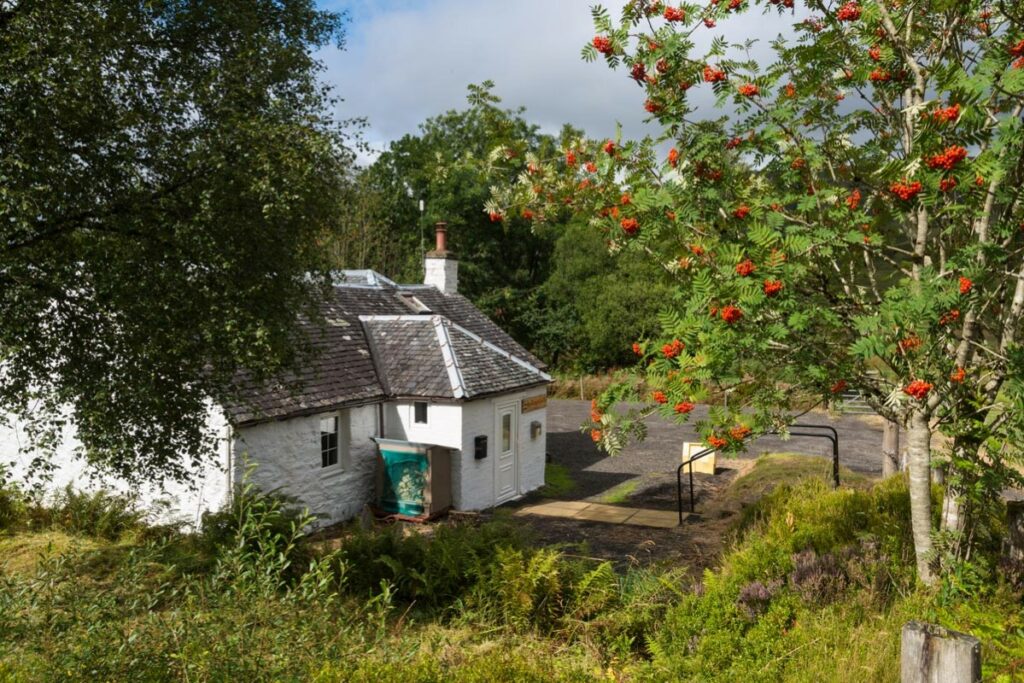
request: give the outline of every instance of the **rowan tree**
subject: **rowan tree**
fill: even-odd
[[[648,382],[655,386],[650,408],[682,419],[710,392],[728,392],[728,408],[718,405],[698,427],[708,445],[735,451],[760,433],[783,426],[810,395],[827,403],[847,388],[861,392],[880,414],[906,426],[913,533],[920,579],[933,582],[941,557],[966,552],[976,516],[1015,475],[1009,464],[1020,457],[1022,351],[1019,342],[1024,304],[1024,210],[1020,202],[1024,172],[1021,115],[1024,104],[1024,11],[1015,3],[968,1],[819,2],[714,0],[708,5],[629,1],[615,23],[601,6],[593,9],[597,34],[582,55],[623,71],[643,88],[637,101],[665,131],[657,141],[577,140],[557,159],[526,158],[517,181],[496,189],[486,212],[528,211],[543,222],[570,210],[587,216],[613,252],[639,251],[675,277],[677,293],[665,302],[661,335],[633,345]],[[772,41],[769,61],[749,58],[750,41],[730,30],[733,17],[758,11],[791,17],[791,28]],[[637,423],[615,418],[608,407],[623,394],[613,391],[595,406],[593,437],[614,452]],[[942,534],[933,533],[929,472],[938,463],[948,470]],[[715,105],[701,108],[691,102],[697,89],[714,91]],[[932,437],[938,430],[948,436],[948,449],[932,454]]]

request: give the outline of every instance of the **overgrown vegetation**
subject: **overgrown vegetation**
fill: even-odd
[[[313,542],[300,535],[308,519],[289,513],[283,500],[248,492],[197,536],[142,526],[114,541],[98,537],[86,526],[69,540],[66,532],[26,531],[26,517],[0,543],[0,680],[84,680],[551,681],[619,680],[896,681],[899,629],[908,618],[933,620],[981,636],[987,678],[1010,681],[1024,666],[1024,620],[1020,612],[1020,588],[993,570],[996,548],[986,548],[973,564],[974,575],[935,592],[916,586],[906,484],[900,477],[869,487],[832,491],[816,476],[775,488],[744,516],[733,548],[695,584],[678,569],[652,567],[616,572],[612,565],[569,558],[553,548],[534,547],[505,517],[478,526],[459,524],[349,532],[339,543]],[[49,548],[28,542],[38,537],[63,540]],[[751,477],[779,465],[769,460],[755,467]]]

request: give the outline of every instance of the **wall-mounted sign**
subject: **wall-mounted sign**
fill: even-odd
[[[530,412],[542,409],[546,406],[547,398],[545,394],[540,396],[532,397],[523,399],[521,403],[521,412],[524,413]]]

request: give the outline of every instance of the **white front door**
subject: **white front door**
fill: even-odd
[[[503,503],[515,497],[518,493],[517,403],[497,405],[495,423],[496,451],[494,484],[495,488],[495,504]]]

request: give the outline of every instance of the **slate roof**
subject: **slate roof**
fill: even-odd
[[[548,382],[544,364],[522,347],[460,294],[444,294],[430,285],[399,285],[372,271],[342,271],[329,299],[322,304],[323,324],[300,323],[313,348],[312,360],[299,372],[266,385],[241,381],[240,402],[225,407],[235,425],[321,412],[340,407],[397,398],[416,397],[465,400]]]

